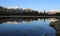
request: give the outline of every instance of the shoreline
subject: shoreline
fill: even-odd
[[[1,17],[54,17],[52,18],[56,17],[59,17],[60,19],[60,16],[0,16]]]

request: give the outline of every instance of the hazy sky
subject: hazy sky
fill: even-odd
[[[0,0],[0,6],[7,7],[14,7],[14,6],[22,8],[32,8],[33,10],[37,9],[35,10],[45,10],[43,9],[48,10],[54,10],[52,9],[60,10],[60,0]]]

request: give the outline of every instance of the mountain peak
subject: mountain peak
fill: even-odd
[[[60,10],[50,10],[50,12],[60,12]]]
[[[15,6],[13,7],[7,7],[7,9],[16,9],[20,7]]]

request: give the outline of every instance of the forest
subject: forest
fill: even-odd
[[[0,6],[0,16],[60,16],[60,13],[51,14],[47,14],[49,13],[44,10],[44,12],[39,12],[35,10],[25,9],[27,10],[19,9],[20,8],[14,9],[8,9],[4,7]]]

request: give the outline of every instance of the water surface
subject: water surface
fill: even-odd
[[[50,26],[51,22],[54,22],[57,21],[54,18],[52,19],[52,18],[46,18],[44,19],[44,18],[0,18],[0,36],[56,36],[56,29],[53,28],[53,27]],[[54,19],[54,20],[53,19]]]

